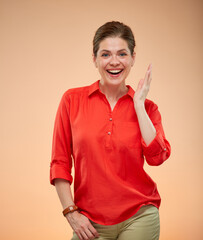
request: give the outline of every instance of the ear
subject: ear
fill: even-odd
[[[134,52],[132,56],[132,61],[133,59],[131,66],[133,66],[135,62],[136,52]]]
[[[97,64],[95,55],[94,54],[93,52],[92,56],[93,60],[93,64],[94,63],[96,68],[97,68]]]

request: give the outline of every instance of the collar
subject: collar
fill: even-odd
[[[95,92],[99,92],[97,91],[101,92],[100,87],[99,89],[99,84],[100,80],[97,80],[97,81],[90,85],[89,87],[89,91],[88,96],[90,96]],[[126,95],[128,95],[133,99],[135,91],[133,89],[130,85],[126,85],[128,88],[129,89]]]

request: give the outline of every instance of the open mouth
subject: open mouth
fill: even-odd
[[[124,69],[120,70],[107,70],[107,72],[113,75],[117,75],[121,73],[123,70]]]

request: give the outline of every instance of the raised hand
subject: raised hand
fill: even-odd
[[[138,84],[137,90],[135,92],[133,101],[134,100],[134,105],[140,104],[144,104],[144,102],[146,98],[149,91],[150,85],[152,78],[152,65],[151,63],[148,67],[147,71],[145,75],[145,78],[140,80]]]

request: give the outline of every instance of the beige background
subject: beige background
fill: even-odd
[[[71,229],[61,213],[62,209],[54,187],[49,184],[49,170],[53,125],[56,112],[62,94],[68,89],[74,87],[88,85],[100,78],[92,62],[92,38],[97,28],[107,21],[114,20],[122,21],[127,24],[133,29],[137,43],[137,52],[136,63],[126,83],[135,89],[140,78],[144,76],[148,63],[153,62],[153,77],[150,92],[148,97],[158,104],[162,116],[165,133],[172,146],[172,154],[169,160],[159,167],[152,167],[146,166],[146,170],[157,183],[159,191],[162,197],[162,204],[160,209],[161,225],[161,235],[160,240],[203,240],[202,221],[202,179],[201,175],[203,164],[202,137],[202,69],[203,52],[202,48],[203,36],[202,15],[203,5],[201,0],[165,0],[143,1],[129,0],[122,1],[108,0],[99,1],[39,0],[0,0],[0,59],[1,63],[0,76],[1,86],[0,91],[1,115],[0,174],[1,178],[0,219],[0,240],[26,240],[39,239],[60,240],[71,239]]]

